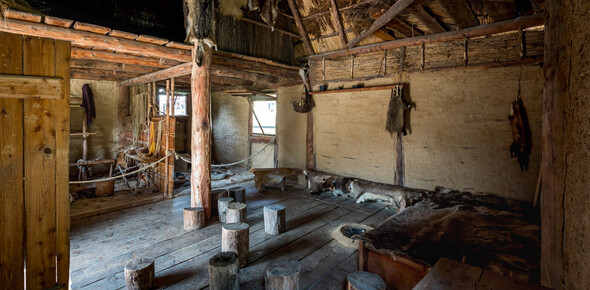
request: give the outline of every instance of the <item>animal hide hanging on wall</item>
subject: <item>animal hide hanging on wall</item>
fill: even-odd
[[[509,117],[513,141],[510,147],[510,154],[511,158],[517,158],[521,171],[528,170],[529,158],[531,151],[531,135],[529,123],[526,111],[521,98],[519,95],[516,100],[512,102]]]
[[[264,4],[263,5],[260,9],[260,15],[263,21],[269,25],[270,25],[273,31],[274,31],[274,27],[277,19],[278,17],[278,4],[279,0],[265,0]]]
[[[215,23],[214,0],[184,0],[183,10],[185,18],[184,21],[186,32],[186,37],[185,42],[188,43],[193,44],[197,43],[197,48],[196,55],[197,63],[200,67],[202,55],[204,50],[203,45],[207,45],[213,49],[216,49],[215,34]]]
[[[389,105],[387,115],[387,120],[385,129],[392,135],[395,133],[397,134],[402,133],[404,136],[407,135],[406,124],[406,115],[407,111],[411,109],[411,104],[403,95],[403,85],[397,85],[392,91]]]

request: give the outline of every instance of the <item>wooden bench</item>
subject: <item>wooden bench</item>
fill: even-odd
[[[255,185],[260,192],[266,184],[272,183],[281,185],[281,190],[284,192],[286,189],[285,180],[287,177],[296,176],[299,174],[300,170],[291,168],[253,168],[249,171],[254,174]]]

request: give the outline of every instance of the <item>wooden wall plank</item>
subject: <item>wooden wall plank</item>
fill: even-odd
[[[9,74],[0,74],[0,98],[30,98],[53,99],[58,99],[64,96],[63,92],[64,82],[63,78],[24,76]]]
[[[24,145],[25,182],[24,180],[25,198],[26,228],[26,289],[32,289],[46,288],[55,286],[56,278],[56,233],[55,214],[56,210],[55,179],[56,154],[55,123],[55,101],[27,99],[24,103],[24,136],[26,141]],[[55,76],[55,41],[51,39],[42,39],[34,37],[25,37],[23,49],[23,73],[29,75],[38,75]]]
[[[0,99],[0,205],[0,231],[2,235],[0,242],[0,289],[23,289],[24,285],[24,241],[23,208],[24,204],[23,195],[23,137],[22,100],[16,99]],[[0,33],[0,73],[13,74],[22,74],[22,51],[23,39],[22,35]]]
[[[65,285],[64,289],[68,289],[69,277],[69,270],[70,258],[69,254],[70,234],[70,214],[69,191],[69,156],[70,108],[69,104],[70,74],[69,70],[70,64],[70,43],[63,41],[55,41],[55,75],[64,79],[65,83],[64,92],[64,97],[57,101],[55,103],[57,113],[55,126],[56,138],[56,222],[57,248],[57,285]]]

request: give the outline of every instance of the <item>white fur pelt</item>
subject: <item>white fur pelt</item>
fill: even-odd
[[[349,182],[349,191],[353,197],[357,198],[357,203],[363,203],[367,201],[384,201],[389,203],[393,206],[397,208],[403,209],[407,206],[413,205],[417,201],[420,199],[424,192],[425,191],[393,185],[378,184],[376,183],[364,182],[357,180]]]

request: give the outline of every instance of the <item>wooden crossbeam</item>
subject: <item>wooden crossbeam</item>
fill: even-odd
[[[368,28],[364,30],[356,37],[347,44],[347,48],[350,49],[354,47],[361,41],[374,32],[388,23],[394,18],[399,15],[402,11],[416,0],[399,0],[394,4],[380,17]],[[294,1],[290,0],[288,1]]]
[[[7,98],[30,99],[36,98],[41,99],[62,99],[64,96],[65,85],[63,79],[58,77],[40,77],[16,75],[6,75],[0,74],[0,98]]]
[[[423,33],[398,18],[393,18],[386,26],[389,28],[407,37],[421,36]]]
[[[310,42],[309,37],[304,27],[299,11],[295,2],[295,0],[288,0],[288,3],[292,14],[294,18],[299,35],[300,35],[306,49],[309,55],[313,55],[314,53],[313,47]]]
[[[341,20],[340,15],[337,4],[335,0],[330,0],[332,15],[332,19],[334,26],[338,32],[340,40],[342,44],[343,48],[345,48],[347,43],[346,38]]]
[[[433,33],[440,33],[448,30],[442,26],[433,16],[426,11],[424,6],[421,2],[417,2],[414,4],[407,8],[413,16],[417,18],[419,22],[423,24]]]
[[[536,14],[503,21],[464,29],[429,35],[410,38],[406,38],[392,41],[374,44],[364,46],[345,50],[340,50],[311,56],[306,58],[315,60],[324,58],[329,59],[344,57],[353,54],[361,54],[400,48],[400,47],[407,46],[421,45],[423,43],[429,43],[451,41],[483,36],[518,30],[521,26],[524,28],[544,25],[544,15],[540,14]]]
[[[436,0],[446,13],[453,21],[458,28],[461,29],[465,28],[479,25],[479,22],[473,13],[470,7],[465,0]]]

